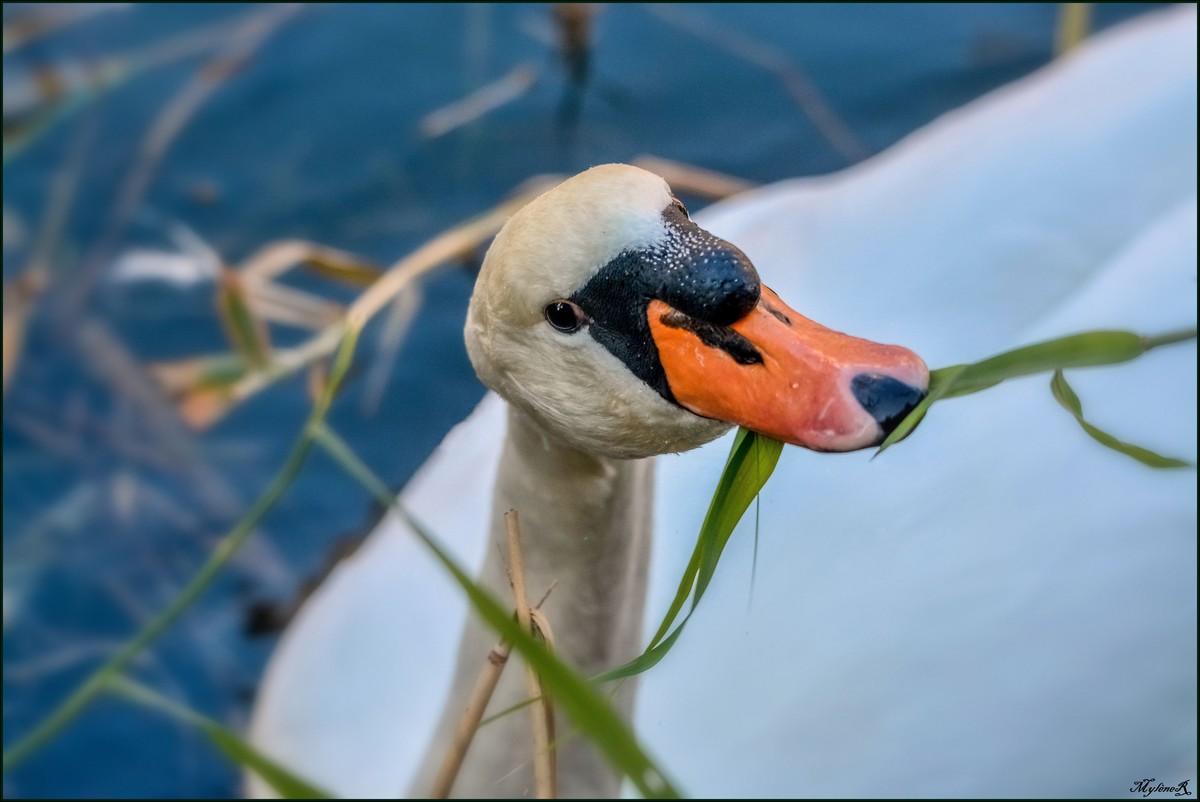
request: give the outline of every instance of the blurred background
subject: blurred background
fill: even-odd
[[[870,157],[939,115],[1053,60],[1064,11],[1060,5],[689,5],[471,4],[337,6],[5,4],[4,9],[4,500],[4,743],[10,746],[174,596],[279,469],[311,406],[311,370],[246,389],[244,360],[276,358],[330,324],[377,273],[448,229],[497,206],[532,177],[653,156],[693,209],[743,186],[839,170]],[[210,591],[134,664],[133,674],[149,687],[240,731],[277,632],[310,586],[379,516],[365,490],[316,452],[293,485]],[[330,421],[378,474],[398,489],[483,393],[465,356],[460,327],[485,241],[425,278],[369,326]],[[238,772],[196,730],[118,698],[102,697],[54,741],[4,777],[5,796],[229,797],[238,794]],[[255,288],[233,278],[227,268],[278,261],[301,266]],[[1089,9],[1092,32],[1154,8],[1153,4],[1103,4]],[[237,304],[249,298],[251,346],[237,324]]]

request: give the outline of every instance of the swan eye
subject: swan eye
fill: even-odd
[[[573,333],[581,328],[587,320],[587,316],[579,306],[569,301],[557,301],[548,305],[544,311],[546,320],[557,330],[564,333]]]

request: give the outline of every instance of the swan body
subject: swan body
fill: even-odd
[[[743,521],[689,630],[665,660],[641,678],[634,721],[638,735],[685,792],[715,796],[856,795],[1122,795],[1139,779],[1196,780],[1196,499],[1194,471],[1156,472],[1095,444],[1051,398],[1044,379],[1029,379],[937,406],[915,436],[878,458],[819,456],[788,448],[762,495],[756,584],[749,596],[754,521]],[[1129,328],[1151,334],[1196,324],[1196,47],[1194,7],[1141,19],[1098,37],[1074,55],[937,121],[877,158],[832,177],[784,182],[706,210],[704,229],[739,246],[774,288],[813,317],[874,339],[907,343],[934,365],[973,360],[1004,348],[1089,328]],[[250,730],[256,745],[342,796],[392,796],[414,787],[455,678],[465,603],[396,518],[390,516],[308,601],[269,665]],[[401,500],[472,569],[488,565],[487,542],[509,415],[538,432],[569,432],[570,421],[489,394],[405,488]],[[1196,348],[1186,345],[1158,350],[1127,366],[1067,373],[1093,423],[1131,441],[1195,461]],[[646,616],[656,626],[682,570],[729,446],[722,441],[657,460]],[[726,425],[692,421],[670,408],[678,424],[666,443],[635,446],[659,454],[716,436]],[[542,294],[568,297],[583,274]],[[651,479],[606,477],[644,492]],[[614,453],[596,464],[648,465]],[[653,215],[642,214],[646,243],[655,240]],[[635,565],[646,541],[623,555]]]

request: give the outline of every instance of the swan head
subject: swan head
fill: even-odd
[[[877,445],[928,390],[928,370],[920,358],[905,348],[874,343],[830,330],[801,316],[762,283],[752,263],[739,249],[696,226],[661,177],[627,164],[594,167],[547,191],[515,214],[497,235],[484,260],[469,307],[465,335],[469,356],[481,380],[559,439],[588,453],[625,459],[688,450],[708,442],[736,424],[786,442],[821,451],[848,451]]]

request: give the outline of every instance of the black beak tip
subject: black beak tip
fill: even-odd
[[[854,396],[862,406],[879,424],[886,438],[899,424],[921,401],[926,395],[925,391],[887,375],[875,374],[859,374],[852,379],[851,386]]]

